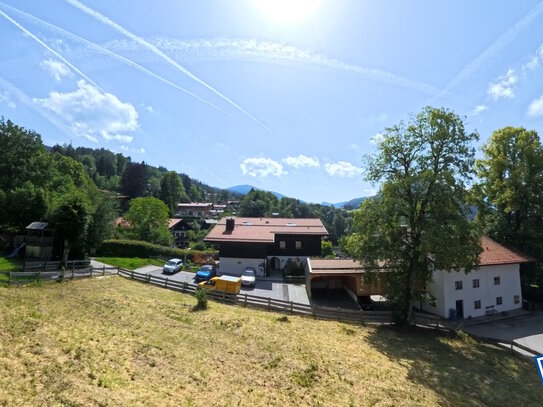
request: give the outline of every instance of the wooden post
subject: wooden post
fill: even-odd
[[[439,328],[439,318],[440,317],[436,316],[436,330],[440,329]]]
[[[244,306],[245,308],[247,305],[247,293],[245,293]]]
[[[75,270],[75,266],[72,262],[72,275],[71,279],[73,280],[74,278]]]
[[[40,282],[41,272],[42,271],[38,270],[37,279],[38,284]]]
[[[183,281],[182,289],[182,293],[186,292],[185,291],[186,285],[188,283],[184,282]]]
[[[120,266],[118,266],[117,269],[117,275],[121,274],[120,273]],[[105,267],[104,269],[104,274],[105,272]]]
[[[168,283],[169,279],[170,278],[166,278],[164,287],[167,288]]]
[[[134,272],[132,269],[131,274],[131,279],[134,279]]]
[[[271,308],[271,297],[268,297],[268,304],[267,306],[269,311]]]
[[[336,309],[336,313],[337,319],[338,321],[342,320],[340,318],[340,307],[338,307]]]
[[[314,310],[314,305],[311,305],[311,314],[313,315],[314,319],[316,319],[315,308]]]
[[[290,313],[293,314],[293,301],[291,301],[290,304]]]
[[[91,264],[90,269],[90,276],[92,279],[93,275],[93,268]]]

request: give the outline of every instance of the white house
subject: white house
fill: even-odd
[[[433,295],[436,299],[435,306],[423,303],[423,309],[449,319],[454,313],[457,318],[477,317],[521,308],[522,304],[521,286],[519,269],[521,263],[529,262],[533,260],[527,256],[504,247],[487,237],[483,237],[482,242],[483,251],[479,259],[479,267],[474,271],[469,273],[439,270],[435,271],[431,282],[427,284],[427,292]]]

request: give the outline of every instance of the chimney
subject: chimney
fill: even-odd
[[[226,231],[233,231],[235,226],[235,218],[231,217],[226,219]]]

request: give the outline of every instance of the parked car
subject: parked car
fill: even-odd
[[[241,278],[234,276],[230,276],[225,275],[218,277],[214,277],[209,280],[199,283],[199,287],[211,291],[218,291],[223,292],[229,294],[239,294],[241,286]]]
[[[358,302],[362,310],[373,310],[374,308],[374,302],[371,298],[370,296],[361,296],[359,297],[358,298]]]
[[[183,264],[182,260],[174,258],[175,259],[171,259],[164,265],[163,270],[163,274],[173,274],[181,270],[183,266]]]
[[[195,281],[199,282],[202,281],[206,281],[217,275],[215,266],[211,265],[204,265],[200,267],[196,273],[195,277]]]
[[[241,276],[241,282],[243,286],[247,286],[254,287],[256,282],[256,271],[254,267],[246,267]]]

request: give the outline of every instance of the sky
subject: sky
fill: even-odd
[[[425,106],[445,107],[465,118],[467,130],[479,132],[482,145],[495,130],[509,125],[525,127],[543,133],[543,2],[493,0],[467,1],[255,0],[158,0],[152,2],[81,0],[0,0],[0,116],[40,133],[46,145],[71,143],[75,146],[102,147],[131,156],[133,160],[166,167],[220,188],[246,183],[310,202],[337,202],[374,194],[377,187],[364,180],[363,170],[366,155],[375,153],[381,133],[387,128],[418,113]]]

